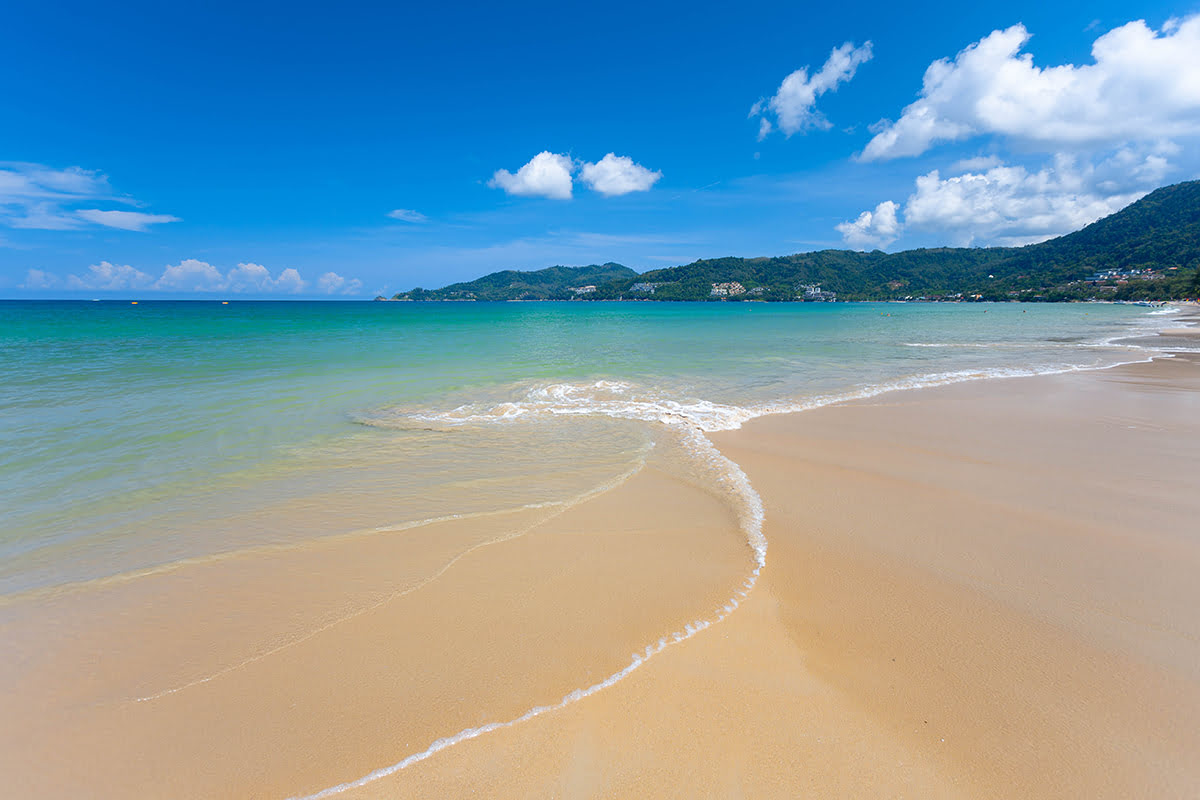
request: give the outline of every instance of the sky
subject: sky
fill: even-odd
[[[1158,186],[1200,177],[1200,2],[922,3],[561,4],[263,3],[61,3],[10,4],[0,25],[0,297],[370,298],[420,286],[431,288],[501,270],[616,262],[644,271],[719,256],[768,256],[831,248],[900,250],[918,247],[1015,245],[1046,240],[1113,213]]]

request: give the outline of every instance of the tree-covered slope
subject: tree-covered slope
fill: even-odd
[[[1200,294],[1200,180],[1160,188],[1122,210],[1069,235],[1021,248],[929,248],[892,253],[828,250],[768,258],[719,257],[640,274],[616,264],[578,268],[556,267],[536,272],[505,271],[431,292],[420,289],[397,296],[403,299],[607,299],[686,300],[793,300],[804,294],[804,287],[818,286],[842,299],[956,298],[1042,300],[1084,299],[1094,297],[1117,299],[1172,299]],[[714,284],[735,284],[734,293],[714,295]],[[585,285],[596,285],[595,292],[579,293],[570,290]]]
[[[637,277],[637,272],[627,267],[613,263],[580,267],[557,266],[530,272],[507,270],[490,274],[473,281],[453,284],[436,290],[417,289],[396,295],[394,299],[431,300],[508,300],[519,299],[530,300],[569,299],[578,295],[571,289],[611,283]]]

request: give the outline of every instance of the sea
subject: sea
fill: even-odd
[[[0,306],[0,600],[60,591],[96,582],[131,579],[185,563],[230,557],[251,549],[295,546],[327,537],[417,526],[433,520],[546,504],[561,504],[592,495],[652,463],[742,504],[738,513],[756,513],[735,468],[703,438],[707,432],[732,429],[755,417],[945,383],[1093,369],[1147,359],[1156,353],[1142,338],[1171,324],[1172,309],[1110,304],[607,303],[593,302],[481,303],[121,301],[1,301]]]

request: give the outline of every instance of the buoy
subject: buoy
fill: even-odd
[[[137,305],[138,303],[138,301],[131,301],[132,306],[133,305]]]

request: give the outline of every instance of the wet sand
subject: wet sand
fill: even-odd
[[[488,796],[533,797],[1188,797],[1200,783],[1200,541],[1195,521],[1200,518],[1200,364],[1180,358],[1090,373],[961,385],[906,393],[796,415],[760,419],[714,439],[746,472],[766,502],[768,565],[748,603],[720,625],[674,649],[615,687],[556,715],[456,747],[415,770],[349,794],[354,797]]]
[[[39,608],[4,607],[0,635],[15,655],[1,666],[0,767],[9,797],[281,797],[314,792],[424,750],[437,739],[480,724],[512,719],[627,667],[631,654],[724,603],[751,569],[731,511],[717,497],[649,468],[623,485],[555,516],[543,510],[472,519],[189,566],[159,575],[35,600]]]
[[[721,623],[667,648],[613,686],[532,719],[467,740],[339,797],[1064,797],[1190,796],[1200,783],[1200,426],[1200,362],[1183,356],[1096,372],[955,385],[760,420],[712,438],[744,470],[766,505],[767,567],[745,603]],[[615,489],[561,513],[529,510],[198,564],[143,579],[11,603],[0,609],[0,635],[11,655],[0,668],[0,772],[11,797],[284,797],[320,791],[395,763],[462,729],[516,718],[627,667],[631,654],[723,605],[747,577],[754,560],[730,508],[719,499],[653,468]]]

